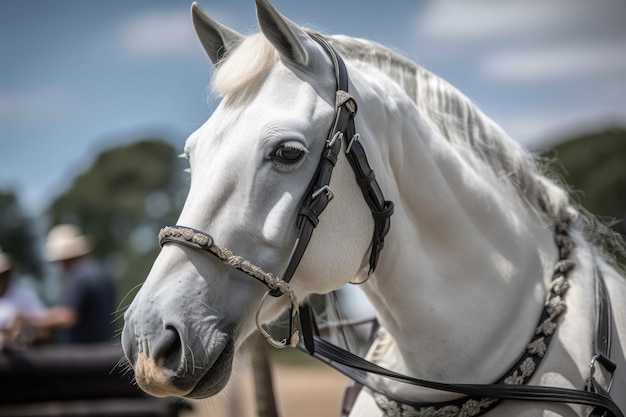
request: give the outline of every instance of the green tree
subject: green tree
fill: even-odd
[[[559,163],[562,177],[571,186],[574,198],[586,209],[607,223],[612,225],[613,229],[626,238],[626,130],[620,129],[610,129],[575,137],[560,144],[546,154],[550,157],[555,156]],[[618,258],[623,264],[626,259],[619,254]]]
[[[34,224],[33,219],[25,215],[15,192],[11,190],[0,190],[0,245],[4,251],[8,253],[21,272],[37,278],[42,278],[42,266],[36,243],[35,235],[33,231]]]
[[[71,222],[80,226],[91,239],[95,255],[106,261],[118,280],[118,295],[123,297],[144,280],[158,252],[157,234],[160,228],[175,221],[180,211],[187,187],[181,162],[172,146],[161,140],[143,140],[136,143],[108,150],[101,153],[90,168],[75,178],[68,190],[53,201],[48,211],[52,224]]]
[[[610,217],[620,220],[626,219],[626,130],[612,129],[596,133],[580,136],[567,141],[557,146],[553,149],[564,170],[563,176],[567,183],[571,185],[580,203],[590,211],[597,215]],[[626,235],[626,225],[622,222],[615,224],[615,229]]]

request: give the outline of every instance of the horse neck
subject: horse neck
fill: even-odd
[[[361,137],[372,141],[363,146],[378,147],[378,153],[368,152],[387,197],[395,201],[396,209],[377,271],[364,288],[378,312],[382,323],[395,339],[400,356],[393,366],[397,369],[423,378],[451,382],[491,383],[504,374],[524,350],[537,324],[556,257],[551,230],[534,210],[528,208],[516,191],[502,180],[467,163],[465,158],[419,110],[413,101],[390,83],[378,83],[363,73],[362,88],[357,77],[355,82],[359,95],[359,112]]]

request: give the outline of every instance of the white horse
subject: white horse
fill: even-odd
[[[597,318],[595,265],[599,266],[612,304],[611,360],[618,365],[612,381],[606,369],[594,363],[595,381],[603,388],[612,383],[613,400],[626,411],[626,282],[589,242],[583,229],[590,220],[571,205],[566,191],[541,174],[532,157],[452,86],[417,65],[372,42],[341,36],[323,36],[346,62],[350,81],[349,92],[358,104],[355,128],[385,197],[396,204],[389,231],[374,274],[368,274],[374,222],[344,151],[339,155],[330,184],[334,199],[329,203],[289,285],[277,279],[287,268],[297,235],[298,212],[317,168],[335,112],[336,75],[328,52],[304,30],[278,13],[266,0],[256,0],[261,33],[245,37],[209,18],[195,3],[192,8],[195,29],[216,70],[212,89],[224,98],[209,120],[187,139],[184,152],[190,163],[191,185],[178,223],[211,234],[214,244],[244,258],[260,279],[280,285],[284,296],[263,298],[268,286],[203,252],[180,244],[165,244],[145,282],[126,313],[122,342],[140,387],[152,395],[205,398],[220,392],[230,378],[233,355],[255,328],[256,309],[264,299],[259,319],[263,324],[272,321],[297,300],[330,292],[350,283],[361,283],[385,331],[369,357],[399,374],[445,383],[490,384],[502,379],[532,344],[539,361],[533,373],[521,368],[509,373],[505,383],[583,389],[590,374]],[[403,406],[385,396],[362,390],[351,414],[355,416],[473,415],[485,411],[491,416],[588,416],[588,407],[556,402],[512,401],[483,405],[463,401],[437,408],[436,403],[457,400],[461,395],[385,380],[375,382],[392,397],[420,403],[435,403],[431,409]],[[550,327],[551,345],[544,344],[539,324]],[[544,307],[547,296],[560,310]],[[549,316],[546,322],[538,321],[545,310]]]

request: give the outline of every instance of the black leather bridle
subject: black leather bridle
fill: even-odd
[[[326,40],[315,34],[309,35],[324,48],[333,62],[336,81],[335,114],[317,170],[308,188],[298,216],[298,236],[283,278],[286,282],[290,282],[304,254],[315,228],[319,222],[319,217],[333,197],[330,185],[332,173],[339,156],[343,141],[346,145],[346,156],[352,168],[364,198],[372,213],[374,221],[374,229],[369,260],[369,274],[373,273],[384,245],[384,239],[390,228],[390,221],[394,208],[393,202],[385,200],[381,189],[369,164],[363,147],[356,132],[354,120],[357,112],[356,101],[348,94],[348,77],[345,65]],[[270,295],[279,296],[280,291],[272,291]]]
[[[356,180],[373,215],[374,227],[369,263],[369,274],[375,270],[384,243],[384,239],[390,228],[390,218],[393,213],[393,203],[385,199],[360,143],[354,121],[357,110],[356,102],[348,93],[349,81],[345,63],[328,42],[318,34],[310,33],[311,37],[321,45],[333,62],[336,80],[336,111],[318,167],[305,195],[297,220],[298,235],[283,279],[286,284],[291,280],[304,254],[320,216],[333,196],[330,186],[332,172],[339,156],[343,141],[346,145],[346,155],[355,174]],[[501,400],[541,401],[546,402],[572,403],[593,406],[591,416],[625,417],[606,392],[591,377],[586,391],[561,388],[523,385],[493,384],[451,384],[428,381],[403,375],[381,367],[328,342],[317,335],[313,316],[308,305],[299,305],[299,316],[303,342],[297,346],[375,392],[380,392],[380,388],[373,386],[368,374],[375,374],[408,384],[474,397],[483,397]],[[596,263],[596,276],[598,315],[595,352],[592,362],[592,369],[598,362],[610,373],[615,372],[615,365],[610,359],[611,334],[612,322],[611,309],[603,278]],[[206,233],[181,226],[163,229],[159,237],[161,246],[169,242],[174,242],[211,253],[223,259],[216,251],[212,238]],[[269,295],[280,296],[285,292],[279,288],[270,286]],[[239,266],[233,266],[259,280],[259,276]],[[292,336],[296,312],[292,311],[290,324]],[[181,231],[188,232],[189,236],[182,236]],[[411,404],[401,400],[396,399],[400,403]],[[383,393],[392,398],[391,394]]]
[[[451,384],[428,381],[399,374],[379,366],[332,344],[316,335],[314,319],[307,305],[302,305],[300,314],[301,324],[304,341],[304,349],[311,355],[323,361],[374,392],[379,392],[379,388],[373,385],[367,374],[374,374],[413,385],[475,397],[495,398],[501,400],[539,401],[582,404],[594,407],[589,417],[604,416],[625,417],[606,391],[597,384],[591,376],[584,391],[553,387],[499,384]],[[606,370],[612,374],[617,366],[610,359],[612,318],[610,303],[603,278],[596,262],[594,262],[597,290],[596,298],[598,307],[598,318],[596,328],[596,340],[595,353],[591,363],[593,369],[596,361],[602,364]],[[348,91],[348,77],[344,62],[328,42],[318,35],[310,35],[322,46],[331,58],[335,67],[338,90]],[[375,183],[377,191],[368,198],[370,189],[362,184],[370,183],[359,178],[358,170],[351,159],[352,165],[375,219],[380,215],[376,212],[385,213],[382,194]],[[382,235],[380,248],[376,250],[376,230],[386,230],[389,226],[389,218],[381,216],[385,220],[383,229],[376,225],[374,240],[370,262],[370,269],[375,266],[382,243]],[[362,160],[366,160],[363,148],[359,146],[359,152],[362,156]],[[353,114],[349,121],[350,129],[354,129]],[[373,171],[362,176],[366,178],[374,178]],[[337,114],[343,113],[343,106],[337,106]],[[398,398],[397,403],[408,404]],[[392,210],[394,206],[390,203],[386,205]],[[352,149],[357,142],[351,140]]]

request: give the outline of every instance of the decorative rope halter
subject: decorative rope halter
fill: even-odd
[[[558,325],[558,317],[568,308],[563,297],[569,288],[567,274],[576,264],[569,259],[569,255],[575,244],[568,235],[569,221],[555,226],[555,241],[559,255],[559,259],[554,268],[553,275],[542,314],[540,318],[534,334],[525,351],[516,363],[497,383],[512,385],[520,385],[526,383],[535,372],[546,353],[553,335]],[[487,397],[477,397],[463,398],[453,401],[434,404],[428,404],[406,403],[399,401],[392,400],[380,393],[374,393],[374,399],[386,417],[448,417],[479,416],[490,410],[503,400]],[[378,329],[376,344],[389,346],[393,341],[388,333],[383,329]],[[375,344],[371,360],[375,363],[381,360],[386,349],[377,349]]]
[[[299,341],[299,332],[296,326],[298,320],[299,304],[295,293],[289,284],[280,278],[251,263],[240,256],[233,254],[230,250],[215,244],[213,238],[209,235],[193,228],[178,226],[166,226],[160,230],[158,236],[160,247],[169,242],[174,242],[200,250],[208,252],[218,258],[224,263],[232,268],[239,270],[260,281],[268,287],[270,291],[278,291],[287,296],[291,304],[290,313],[290,329],[289,340],[277,341],[264,329],[260,322],[260,313],[262,305],[266,298],[267,292],[258,306],[256,317],[257,328],[267,341],[274,346],[279,348],[289,346],[296,347]]]

